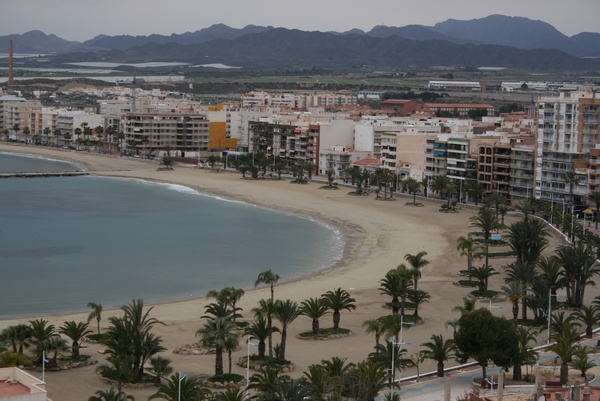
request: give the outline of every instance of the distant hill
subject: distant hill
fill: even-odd
[[[105,53],[71,53],[63,56],[63,61],[88,61],[101,58],[113,60],[174,60],[205,64],[212,63],[222,63],[233,66],[252,68],[326,67],[347,66],[386,66],[402,68],[438,66],[471,67],[487,66],[539,70],[577,70],[600,69],[600,59],[583,59],[555,50],[524,50],[505,46],[489,45],[457,44],[441,40],[418,41],[392,36],[380,38],[362,34],[349,34],[343,35],[319,32],[309,32],[276,28],[265,32],[245,35],[233,40],[220,39],[192,45],[158,44],[149,44],[124,50],[115,50]]]
[[[143,46],[150,43],[165,44],[171,43],[183,45],[187,45],[205,42],[218,39],[233,39],[248,34],[267,31],[274,28],[249,25],[241,29],[232,28],[223,24],[216,24],[209,27],[193,32],[187,32],[183,34],[173,34],[169,36],[161,35],[139,36],[122,35],[113,37],[104,35],[100,35],[75,47],[71,48],[72,51],[98,50],[109,50],[113,49],[122,50],[137,46]]]
[[[194,32],[180,34],[140,36],[123,35],[113,36],[100,35],[83,43],[67,41],[39,31],[31,31],[21,35],[0,36],[0,52],[8,52],[8,40],[13,38],[15,53],[59,53],[60,61],[97,61],[102,58],[113,61],[126,60],[154,61],[163,60],[188,60],[194,64],[223,63],[237,66],[269,68],[274,67],[309,66],[364,65],[409,67],[446,66],[489,66],[546,70],[575,70],[598,69],[598,60],[592,57],[600,57],[600,34],[584,32],[569,38],[547,23],[526,18],[492,15],[484,18],[465,21],[449,20],[430,27],[415,25],[400,27],[377,26],[367,32],[355,29],[344,32],[313,32],[249,25],[239,30],[220,23]]]
[[[48,35],[38,30],[33,30],[22,34],[17,34],[2,36],[0,36],[0,52],[9,52],[10,40],[13,40],[13,48],[15,53],[49,53],[62,52],[79,43],[80,42],[73,42],[62,39],[52,34]]]

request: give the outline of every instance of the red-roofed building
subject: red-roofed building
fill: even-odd
[[[399,115],[404,116],[410,115],[422,109],[423,105],[419,103],[412,100],[390,99],[381,102],[380,105],[383,110],[393,110],[395,114]]]
[[[47,393],[44,382],[16,367],[10,367],[6,368],[0,368],[0,400],[6,399],[12,401],[50,401],[47,398]]]

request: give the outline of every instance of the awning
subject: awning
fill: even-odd
[[[593,214],[593,210],[590,208],[588,208],[582,211],[585,214]]]

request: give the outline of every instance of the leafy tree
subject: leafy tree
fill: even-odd
[[[518,351],[517,335],[515,326],[510,322],[505,319],[493,316],[489,310],[482,308],[464,315],[459,320],[459,326],[454,339],[457,349],[467,357],[475,359],[482,368],[483,378],[487,377],[486,369],[488,360],[492,360],[497,365],[504,368],[512,366]]]
[[[444,377],[444,363],[453,357],[454,345],[454,341],[451,339],[444,340],[442,335],[433,334],[431,337],[431,341],[423,343],[420,345],[426,349],[420,352],[424,358],[433,360],[433,361],[437,362],[437,377]]]
[[[339,325],[341,316],[340,313],[341,310],[346,310],[350,311],[356,309],[356,301],[347,291],[340,288],[338,288],[332,291],[331,290],[322,295],[325,304],[327,308],[333,312],[333,330],[339,330]]]
[[[93,333],[88,328],[89,325],[87,323],[71,321],[66,321],[63,326],[60,327],[59,332],[65,335],[72,340],[72,358],[75,359],[79,357],[79,350],[80,346],[79,344],[82,338],[88,334]]]

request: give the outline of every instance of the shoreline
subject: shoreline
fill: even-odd
[[[421,269],[420,288],[430,293],[431,299],[418,310],[424,323],[406,329],[404,337],[413,344],[407,346],[407,356],[419,351],[421,342],[429,341],[431,334],[442,334],[446,339],[452,335],[452,329],[445,328],[445,322],[460,315],[452,311],[471,290],[452,285],[467,262],[456,249],[456,239],[472,230],[469,218],[476,213],[477,208],[461,207],[458,213],[438,213],[440,200],[420,199],[425,207],[411,207],[404,204],[412,201],[412,196],[395,195],[396,201],[375,201],[373,196],[359,197],[348,195],[348,187],[330,191],[319,189],[317,184],[299,185],[283,181],[267,181],[241,180],[239,173],[211,173],[207,170],[179,167],[172,171],[158,171],[156,162],[92,154],[85,154],[51,149],[0,144],[0,151],[40,153],[86,165],[91,175],[137,178],[165,183],[185,185],[202,192],[313,218],[339,228],[346,240],[342,257],[334,266],[290,281],[282,281],[275,286],[275,297],[300,302],[339,287],[347,290],[356,299],[357,309],[351,312],[342,312],[340,326],[351,330],[354,334],[341,339],[309,342],[297,339],[299,333],[309,330],[311,321],[302,315],[289,327],[287,354],[296,367],[292,377],[298,377],[312,364],[334,356],[348,357],[348,362],[357,362],[367,357],[375,343],[373,334],[366,334],[362,325],[364,321],[389,313],[383,306],[389,300],[378,291],[380,279],[389,271],[405,261],[404,255],[426,251],[430,264]],[[214,355],[200,356],[181,356],[170,353],[174,347],[196,342],[195,332],[204,323],[200,318],[207,302],[205,298],[155,304],[150,315],[167,324],[156,329],[168,351],[162,354],[172,360],[174,371],[209,374],[214,370]],[[95,374],[93,367],[52,374],[48,378],[49,397],[68,401],[86,399],[98,389],[108,388]],[[238,305],[243,308],[244,321],[251,318],[250,311],[260,299],[269,297],[269,287],[260,287],[247,290]],[[74,314],[44,317],[57,326],[65,320],[86,320],[87,312]],[[494,310],[495,314],[510,317],[510,303],[498,298],[494,305],[505,305],[503,310]],[[141,400],[153,393],[155,388],[126,391]],[[496,289],[503,285],[504,273],[490,278],[490,287]],[[83,382],[81,393],[72,394],[68,390],[73,379]],[[102,362],[103,356],[95,353],[103,347],[90,344],[85,352],[90,352]],[[104,312],[101,326],[106,327],[107,318],[121,313],[118,309]],[[435,370],[435,362],[425,360],[420,371]],[[321,319],[321,328],[331,327],[331,314]],[[510,213],[506,218],[506,225],[521,218]],[[234,360],[247,353],[244,345],[233,356]],[[19,320],[0,320],[0,329]],[[549,251],[561,240],[553,234]],[[234,366],[233,373],[245,374],[245,369]],[[491,264],[497,267],[504,261],[492,259]],[[401,374],[406,377],[415,371],[409,369]],[[265,270],[270,268],[277,273],[277,266],[265,266]],[[486,300],[477,304],[487,308]]]

